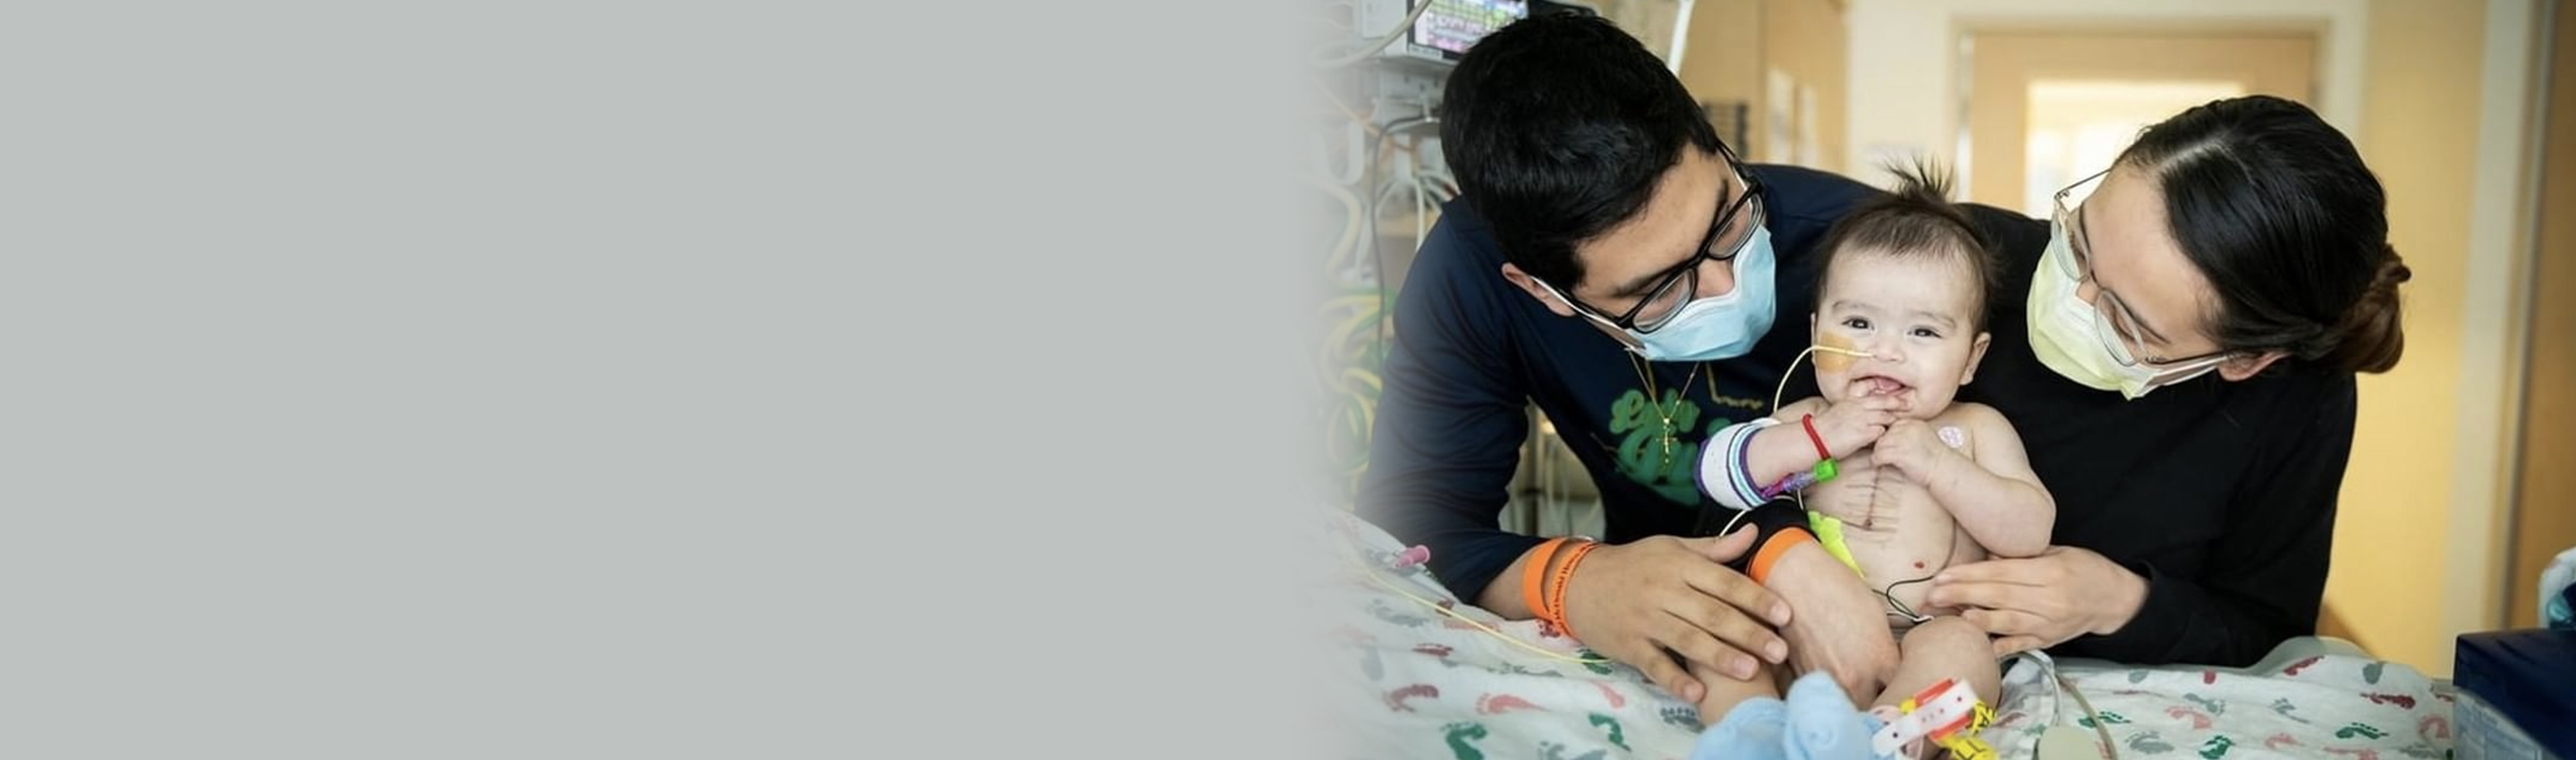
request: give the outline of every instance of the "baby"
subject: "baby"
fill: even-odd
[[[1836,635],[1890,637],[1898,657],[1874,678],[1880,692],[1848,695],[1871,705],[1879,723],[1896,718],[1895,706],[1948,678],[1970,685],[1984,705],[1998,704],[2001,671],[1986,633],[1949,610],[1924,606],[1925,582],[1946,567],[1990,557],[2035,557],[2051,540],[2054,502],[2030,469],[2014,428],[1991,407],[1953,401],[1958,388],[1971,380],[1989,342],[1985,316],[1999,265],[1964,212],[1947,200],[1944,184],[1919,170],[1903,173],[1899,189],[1851,211],[1822,241],[1817,310],[1810,318],[1818,395],[1779,407],[1774,415],[1723,431],[1711,440],[1702,478],[1717,501],[1744,510],[1772,498],[1800,498],[1816,542],[1847,565],[1885,607],[1890,628],[1830,632]],[[1695,678],[1720,678],[1716,671],[1694,667]]]

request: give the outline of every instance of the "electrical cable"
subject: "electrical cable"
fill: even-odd
[[[1437,126],[1438,120],[1435,116],[1426,115],[1417,117],[1409,117],[1392,120],[1382,127],[1375,130],[1378,143],[1372,157],[1385,151],[1396,135],[1426,126]],[[1415,140],[1408,145],[1418,150],[1421,141]]]
[[[1375,161],[1383,161],[1388,148],[1397,135],[1428,126],[1436,126],[1439,120],[1429,112],[1428,104],[1422,104],[1424,115],[1391,120],[1378,133],[1377,147],[1372,151],[1372,170],[1378,165]],[[1382,299],[1392,297],[1384,291],[1389,282],[1383,247],[1372,237],[1373,252]],[[1421,199],[1417,197],[1415,248],[1419,249],[1428,233],[1428,217],[1422,209]],[[1390,182],[1388,187],[1381,188],[1376,203],[1372,205],[1372,225],[1376,222],[1386,195],[1399,187]],[[1412,151],[1417,159],[1411,165],[1414,181],[1418,183],[1422,170],[1417,151]],[[1382,313],[1392,313],[1383,310],[1391,308],[1391,304],[1382,303]],[[1421,142],[1418,138],[1409,144],[1418,149]]]
[[[1323,68],[1338,68],[1361,62],[1376,54],[1408,33],[1431,6],[1434,0],[1422,0],[1394,29],[1349,54],[1321,62],[1319,66]]]
[[[1468,617],[1447,606],[1403,590],[1382,578],[1366,563],[1357,556],[1357,547],[1351,547],[1355,551],[1342,553],[1349,562],[1374,584],[1447,616],[1465,623],[1487,634],[1516,646],[1553,659],[1584,665],[1605,665],[1613,662],[1604,656],[1578,657],[1545,649]]]
[[[1447,174],[1425,170],[1419,176],[1420,180],[1428,184],[1442,202],[1454,199],[1462,193],[1455,179]]]
[[[1358,197],[1346,185],[1331,181],[1327,178],[1312,178],[1313,183],[1341,201],[1346,211],[1344,227],[1326,263],[1325,270],[1328,277],[1336,273],[1338,263],[1354,254],[1360,238],[1364,231],[1361,227],[1364,215],[1369,212]]]
[[[1383,138],[1383,131],[1372,120],[1347,104],[1341,97],[1319,79],[1314,80],[1317,86],[1337,109],[1355,123],[1359,124],[1370,136]]]
[[[1365,182],[1369,163],[1374,159],[1364,152],[1364,143],[1369,139],[1363,130],[1364,122],[1352,121],[1343,130],[1347,162],[1332,178],[1344,187],[1358,187]],[[1319,141],[1318,152],[1324,164],[1331,164],[1330,150]]]
[[[1390,283],[1387,277],[1386,254],[1384,242],[1373,236],[1368,240],[1379,302],[1380,314],[1388,314],[1387,309],[1391,307]],[[1374,226],[1384,214],[1383,209],[1388,201],[1406,188],[1406,184],[1389,182],[1381,186],[1370,206],[1370,221]],[[1421,236],[1417,235],[1416,250]]]
[[[2090,723],[2101,742],[2100,749],[2105,760],[2116,760],[2118,756],[2115,742],[2108,732],[2107,725],[2078,688],[2057,671],[2053,658],[2038,650],[2026,650],[2010,656],[2029,659],[2041,668],[2043,680],[2054,687],[2049,724],[2070,723]],[[2073,695],[2083,712],[2083,721],[2066,721],[2064,697]]]
[[[1420,248],[1427,236],[1428,229],[1427,224],[1431,211],[1427,189],[1421,178],[1418,161],[1413,166],[1413,180],[1411,184],[1415,201],[1414,216],[1415,235],[1413,244],[1416,251]]]

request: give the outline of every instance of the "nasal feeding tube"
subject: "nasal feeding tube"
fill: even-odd
[[[1805,487],[1833,479],[1837,473],[1835,461],[1829,456],[1822,457],[1812,471],[1793,473],[1761,491],[1764,498],[1774,498],[1782,494],[1802,491]],[[1776,388],[1772,408],[1773,413],[1778,415],[1787,380],[1794,372],[1798,362],[1809,354],[1820,350],[1837,355],[1865,358],[1874,356],[1873,353],[1819,343],[1810,346],[1795,357]],[[1809,427],[1810,435],[1814,428]],[[1823,443],[1818,444],[1821,451]]]
[[[1810,354],[1818,351],[1854,358],[1870,358],[1876,356],[1873,353],[1824,343],[1820,342],[1811,345],[1794,358],[1775,389],[1774,402],[1770,408],[1775,415],[1780,409],[1786,383],[1793,374],[1800,360],[1804,359]],[[1825,362],[1819,360],[1819,365]]]

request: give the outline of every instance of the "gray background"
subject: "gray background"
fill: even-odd
[[[1121,757],[1306,756],[1276,548],[1317,494],[1306,370],[1313,217],[1291,178],[1295,41],[1261,3],[860,3],[40,3],[0,16],[0,441],[0,601],[0,756],[16,758],[726,757],[1014,756],[1058,751]]]

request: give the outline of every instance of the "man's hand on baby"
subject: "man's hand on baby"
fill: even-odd
[[[1928,483],[1945,459],[1957,455],[1954,446],[1944,441],[1931,425],[1919,420],[1906,419],[1894,422],[1878,440],[1872,458],[1880,465],[1896,469],[1915,482]]]
[[[1760,673],[1759,663],[1780,663],[1786,658],[1786,644],[1774,630],[1790,621],[1790,606],[1770,591],[1723,565],[1750,551],[1754,531],[1748,526],[1729,536],[1685,539],[1661,535],[1619,545],[1604,545],[1588,554],[1565,591],[1566,622],[1587,647],[1640,669],[1651,681],[1688,701],[1697,702],[1707,691],[1665,652],[1669,651],[1744,681]]]
[[[1865,701],[1880,691],[1899,657],[1896,641],[1889,634],[1883,601],[1860,577],[1818,545],[1807,543],[1793,545],[1779,558],[1764,583],[1791,605],[1794,619],[1779,632],[1790,643],[1791,661],[1798,673],[1828,672],[1847,693]]]
[[[1836,457],[1848,457],[1878,442],[1891,424],[1898,421],[1895,413],[1901,405],[1896,399],[1884,396],[1871,396],[1830,405],[1815,416],[1814,422],[1817,434]]]

